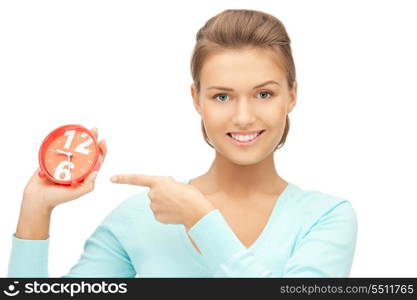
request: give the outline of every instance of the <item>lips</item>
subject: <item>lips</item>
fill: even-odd
[[[236,132],[231,132],[227,133],[227,135],[239,144],[244,144],[248,145],[252,144],[252,142],[256,141],[259,137],[265,130],[256,130],[256,131]]]
[[[231,137],[233,136],[231,135],[238,136],[245,136],[258,135],[262,134],[265,130],[263,128],[262,130],[248,131],[239,131],[229,132],[226,134],[230,136]]]
[[[258,133],[261,133],[266,130],[263,129],[262,130],[246,131],[238,131],[230,132],[226,133],[229,135],[233,134],[234,135],[250,135]]]

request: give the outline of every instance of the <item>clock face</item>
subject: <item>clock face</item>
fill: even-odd
[[[94,166],[97,160],[97,144],[95,139],[88,130],[80,126],[75,126],[67,125],[54,130],[45,140],[41,148],[41,164],[49,176],[58,181],[65,181],[70,182],[74,180],[78,181],[87,176]]]

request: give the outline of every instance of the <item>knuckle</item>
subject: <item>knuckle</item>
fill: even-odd
[[[160,222],[162,223],[166,223],[166,221],[164,219],[161,215],[162,214],[155,214],[155,219]]]

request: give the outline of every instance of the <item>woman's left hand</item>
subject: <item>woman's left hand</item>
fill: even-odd
[[[173,224],[183,224],[188,231],[197,221],[209,212],[215,209],[214,205],[201,193],[199,189],[192,185],[178,182],[173,177],[130,174],[117,175],[111,177],[111,181],[114,183],[135,185],[142,186],[146,186],[150,188],[148,195],[151,201],[150,206],[156,219],[162,223]]]

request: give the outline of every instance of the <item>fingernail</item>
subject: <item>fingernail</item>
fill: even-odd
[[[111,179],[112,182],[116,182],[117,180],[117,176],[112,176]]]

